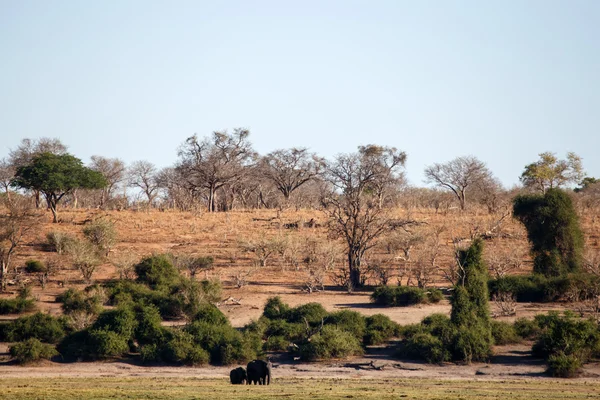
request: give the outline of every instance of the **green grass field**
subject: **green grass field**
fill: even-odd
[[[0,378],[0,399],[36,399],[53,400],[88,399],[277,399],[404,399],[528,399],[581,399],[600,398],[600,381],[593,380],[585,381],[561,381],[546,379],[507,381],[447,381],[423,379],[382,379],[378,380],[338,379],[281,379],[269,386],[235,386],[222,379],[134,378]]]

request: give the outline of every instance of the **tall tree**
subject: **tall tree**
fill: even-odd
[[[290,199],[291,194],[297,189],[306,183],[318,176],[325,161],[316,156],[316,154],[308,152],[307,148],[292,148],[276,150],[266,155],[261,161],[261,168],[259,172],[269,179],[283,195],[286,201]]]
[[[213,213],[217,209],[216,195],[218,190],[227,185],[233,186],[250,172],[248,167],[255,161],[257,156],[248,140],[250,133],[247,129],[237,128],[230,134],[226,131],[218,131],[200,141],[196,135],[187,139],[178,151],[180,160],[177,167],[182,176],[186,177],[188,187],[195,193],[207,191],[208,211]]]
[[[386,211],[379,206],[379,201],[372,188],[382,182],[389,182],[390,177],[395,177],[399,175],[404,164],[406,156],[403,152],[400,160],[388,171],[382,171],[380,161],[377,157],[372,157],[360,151],[352,154],[340,155],[332,162],[327,164],[325,174],[327,181],[332,185],[333,189],[323,200],[325,211],[329,214],[330,220],[329,228],[332,233],[345,240],[349,272],[350,288],[359,287],[363,285],[361,267],[362,259],[367,251],[376,245],[378,239],[391,229],[390,218]]]
[[[7,199],[10,203],[11,197],[10,188],[10,184],[13,178],[15,173],[15,168],[5,159],[0,159],[0,184],[4,190],[6,194]]]
[[[90,168],[102,174],[107,181],[107,185],[101,190],[100,207],[103,208],[105,204],[110,198],[112,194],[117,188],[120,183],[125,179],[125,174],[126,170],[125,163],[121,160],[117,158],[108,158],[95,155],[91,157],[91,163]]]
[[[86,189],[99,189],[106,185],[106,181],[101,174],[86,167],[82,163],[79,159],[69,154],[58,155],[51,153],[41,153],[33,158],[30,164],[24,166],[18,167],[12,185],[24,189],[36,190],[43,194],[53,214],[53,222],[58,223],[58,215],[57,206],[60,200],[66,195],[79,188]]]
[[[437,163],[431,166],[428,166],[425,170],[426,182],[432,183],[441,188],[452,192],[458,198],[461,210],[465,210],[467,203],[467,197],[469,190],[487,180],[493,179],[493,175],[487,167],[485,163],[472,156],[462,156],[443,164]]]
[[[148,206],[151,207],[158,193],[160,186],[158,178],[158,172],[155,166],[150,162],[142,160],[134,162],[128,169],[129,183],[130,186],[141,189],[148,201]]]
[[[559,160],[554,153],[549,152],[539,153],[540,159],[537,161],[527,165],[520,178],[521,182],[527,187],[532,188],[543,193],[552,188],[559,188],[570,183],[577,183],[581,182],[585,174],[583,170],[582,159],[576,154],[572,152],[567,153],[567,160]]]

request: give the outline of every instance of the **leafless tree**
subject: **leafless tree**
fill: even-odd
[[[354,287],[362,287],[362,281],[361,261],[366,252],[377,244],[377,240],[384,234],[391,230],[390,217],[386,211],[380,207],[379,197],[371,190],[381,182],[389,181],[389,176],[398,176],[405,161],[405,153],[398,153],[404,156],[400,157],[391,170],[389,175],[382,173],[381,159],[359,151],[358,153],[341,155],[327,165],[325,177],[334,189],[322,199],[330,220],[329,227],[330,233],[345,240],[348,263],[350,284]],[[381,152],[386,155],[388,150]],[[395,149],[389,149],[395,153]]]
[[[132,187],[136,187],[142,190],[148,201],[148,206],[151,207],[158,194],[159,186],[157,178],[157,171],[155,165],[147,161],[136,161],[128,168],[129,184]]]
[[[106,187],[101,190],[100,207],[103,208],[113,193],[118,187],[119,184],[124,181],[126,169],[124,162],[117,158],[108,158],[101,156],[92,156],[90,168],[101,173],[105,178],[108,183]]]
[[[212,136],[200,141],[196,135],[187,139],[179,150],[180,161],[176,167],[187,180],[187,185],[194,194],[203,190],[208,191],[208,211],[213,212],[217,210],[217,204],[216,197],[217,191],[227,185],[233,185],[248,173],[248,166],[254,162],[256,155],[248,139],[250,133],[247,129],[235,128],[232,134],[222,131],[214,132]]]
[[[391,188],[399,188],[405,181],[404,173],[398,168],[404,166],[406,159],[406,153],[399,151],[395,148],[370,144],[365,146],[359,146],[358,151],[360,155],[373,170],[376,175],[375,179],[368,183],[368,190],[372,190],[378,199],[378,207],[382,207],[386,196]]]
[[[5,191],[7,199],[10,203],[11,199],[10,184],[15,174],[15,169],[13,165],[9,161],[5,159],[0,159],[0,185]]]
[[[291,194],[297,189],[317,176],[321,171],[324,161],[318,157],[313,153],[308,152],[307,148],[292,148],[276,150],[266,155],[261,161],[259,171],[270,180],[274,183],[275,187],[281,192],[287,202],[290,198]]]
[[[442,164],[437,163],[425,169],[426,181],[447,190],[452,191],[459,201],[460,207],[463,211],[466,208],[468,191],[478,185],[485,181],[493,178],[491,172],[483,162],[472,156],[463,156]]]
[[[513,246],[509,247],[486,246],[484,256],[487,265],[491,273],[489,274],[497,278],[501,278],[507,275],[511,272],[519,270],[523,266],[525,257],[526,256],[525,252]]]

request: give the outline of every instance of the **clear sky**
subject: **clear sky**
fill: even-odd
[[[261,155],[278,148],[303,146],[327,157],[370,143],[393,146],[408,152],[407,174],[412,184],[423,185],[423,168],[469,153],[484,161],[506,186],[516,183],[525,164],[535,161],[539,152],[552,151],[564,158],[568,150],[581,155],[589,176],[600,176],[600,0],[375,1],[285,1],[153,1],[149,0],[61,1],[0,0],[0,158],[26,137],[58,137],[85,163],[95,154],[133,161],[146,158],[162,168],[175,162],[177,147],[189,136],[234,127],[250,128],[252,141]]]

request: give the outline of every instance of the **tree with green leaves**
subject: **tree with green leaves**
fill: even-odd
[[[487,282],[488,278],[487,268],[482,258],[483,250],[483,243],[482,239],[476,239],[469,248],[457,252],[457,262],[459,267],[458,276],[458,281],[455,287],[451,301],[452,306],[451,321],[457,331],[452,348],[453,358],[464,362],[479,361],[486,361],[491,354],[493,339],[491,331],[491,321],[488,301],[489,297]]]
[[[549,276],[558,276],[578,271],[581,267],[584,244],[583,235],[577,214],[570,197],[565,191],[558,189],[548,189],[545,194],[523,195],[517,196],[513,201],[513,215],[525,226],[531,246],[531,252],[534,257],[534,272]]]
[[[583,170],[582,159],[576,154],[572,152],[567,153],[567,160],[559,160],[554,153],[548,152],[539,154],[539,160],[526,166],[520,178],[521,182],[527,187],[532,188],[543,193],[549,189],[558,188],[570,183],[580,183],[585,174]]]
[[[108,183],[101,173],[92,170],[84,166],[81,160],[69,154],[56,154],[45,152],[34,157],[29,164],[18,167],[12,185],[19,188],[37,191],[43,194],[53,215],[53,222],[58,223],[57,205],[63,197],[77,189],[101,189]]]

